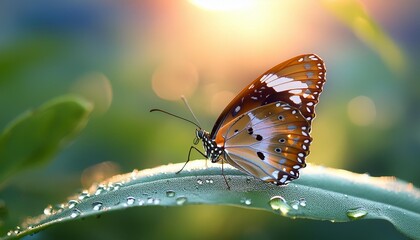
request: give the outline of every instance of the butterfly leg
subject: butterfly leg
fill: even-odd
[[[228,182],[224,173],[224,160],[222,157],[222,175],[224,179],[227,186],[227,189],[230,190],[230,186]]]
[[[178,174],[185,168],[185,167],[190,160],[190,157],[192,149],[194,149],[204,157],[207,158],[207,156],[194,146],[191,146],[189,150],[188,156],[187,160],[183,166],[180,170],[175,173]]]

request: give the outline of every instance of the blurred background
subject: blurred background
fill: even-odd
[[[314,139],[307,162],[378,176],[393,176],[420,186],[420,162],[418,152],[420,145],[420,64],[420,2],[415,0],[390,1],[372,0],[275,1],[245,0],[179,0],[175,1],[153,0],[112,1],[108,0],[1,0],[0,7],[0,125],[2,129],[19,114],[62,94],[77,93],[95,102],[95,109],[86,128],[75,141],[56,156],[48,165],[22,172],[11,179],[0,191],[0,201],[7,206],[6,218],[0,221],[0,231],[2,235],[26,217],[40,214],[47,205],[61,202],[74,193],[96,181],[113,175],[175,162],[184,162],[195,133],[192,125],[161,114],[147,112],[152,108],[160,108],[190,118],[190,114],[181,101],[180,95],[185,95],[206,130],[210,130],[223,108],[245,85],[276,64],[302,53],[316,53],[326,62],[328,78],[318,107],[312,134]],[[253,239],[306,238],[343,239],[366,238],[399,239],[404,237],[385,221],[359,221],[347,223],[337,223],[285,218],[266,212],[219,206],[189,206],[178,208],[147,207],[118,212],[52,227],[26,239],[128,239],[132,238],[153,239]]]

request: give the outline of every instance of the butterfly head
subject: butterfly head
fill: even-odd
[[[198,140],[203,140],[205,135],[209,135],[208,132],[204,131],[206,130],[200,129],[196,129],[196,136]]]
[[[196,138],[197,140],[193,143],[197,144],[200,140],[203,142],[203,146],[205,151],[205,154],[207,157],[209,159],[214,163],[219,161],[221,159],[219,159],[222,154],[224,150],[224,148],[217,145],[216,141],[210,137],[210,133],[206,131],[201,129],[197,129],[196,132]]]

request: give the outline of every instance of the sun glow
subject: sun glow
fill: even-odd
[[[230,11],[237,10],[250,9],[257,4],[255,0],[190,0],[191,3],[203,9],[211,11]]]

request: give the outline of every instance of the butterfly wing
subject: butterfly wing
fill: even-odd
[[[309,123],[301,113],[295,108],[284,102],[279,101],[258,107],[237,117],[226,131],[224,136],[225,142],[225,153],[224,157],[227,162],[248,174],[258,177],[264,181],[273,182],[279,185],[286,184],[290,181],[299,177],[299,169],[305,166],[305,158],[309,153],[309,146],[312,139],[309,135],[310,127]]]
[[[228,105],[219,117],[214,126],[210,135],[212,139],[215,139],[218,144],[223,145],[225,131],[224,127],[230,125],[235,118],[255,108],[279,101],[286,103],[300,111],[300,112],[310,125],[315,115],[314,107],[317,103],[325,81],[326,73],[324,63],[319,57],[314,54],[306,54],[295,57],[280,64],[267,71],[242,90]]]

